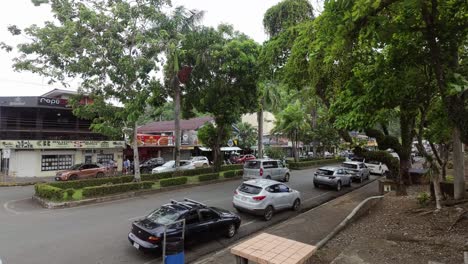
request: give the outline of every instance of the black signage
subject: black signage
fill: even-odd
[[[52,98],[42,97],[38,97],[38,105],[52,106],[55,107],[71,107],[69,106],[68,105],[68,100],[64,99]]]

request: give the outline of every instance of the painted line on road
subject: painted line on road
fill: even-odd
[[[22,198],[24,199],[11,200],[4,203],[3,206],[4,208],[7,212],[12,213],[16,215],[23,213],[18,211],[17,211],[11,208],[9,208],[9,204],[12,203],[20,201],[32,199],[30,198]]]
[[[241,225],[240,227],[246,226],[256,222],[257,221],[253,220],[251,221],[250,221]]]
[[[329,192],[326,192],[320,195],[309,198],[304,201],[304,202],[308,202],[309,201],[320,197],[325,195],[329,193],[331,193],[331,191],[327,191]]]

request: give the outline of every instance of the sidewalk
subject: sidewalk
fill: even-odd
[[[379,195],[378,190],[378,181],[373,182],[346,195],[340,197],[279,224],[262,231],[271,234],[287,238],[309,244],[314,245],[329,234],[359,203],[369,197]],[[215,253],[208,257],[199,260],[194,263],[198,264],[217,264],[221,263],[226,264],[235,263],[235,257],[229,252],[232,246],[221,251]]]
[[[24,184],[29,183],[31,184],[41,182],[50,182],[54,181],[54,177],[50,176],[51,177],[17,177],[7,176],[3,174],[0,174],[0,184],[12,184],[17,183]]]

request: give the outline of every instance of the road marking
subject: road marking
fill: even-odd
[[[304,202],[308,202],[309,201],[320,197],[329,193],[331,193],[331,191],[327,191],[329,192],[326,192],[320,195],[309,198],[304,201]]]
[[[4,208],[7,212],[12,213],[16,215],[23,213],[18,211],[17,211],[11,208],[9,208],[9,204],[12,203],[20,201],[32,199],[30,198],[22,198],[24,199],[11,200],[4,203],[3,206]]]
[[[241,225],[240,227],[246,226],[255,222],[257,221],[253,220],[251,221],[250,221]]]

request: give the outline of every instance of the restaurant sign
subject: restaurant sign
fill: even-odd
[[[146,147],[157,146],[173,146],[174,144],[173,136],[149,135],[151,134],[138,134],[137,136],[138,142],[138,146]]]
[[[53,140],[4,140],[0,142],[0,149],[90,149],[113,148],[125,148],[125,141],[87,141]]]

